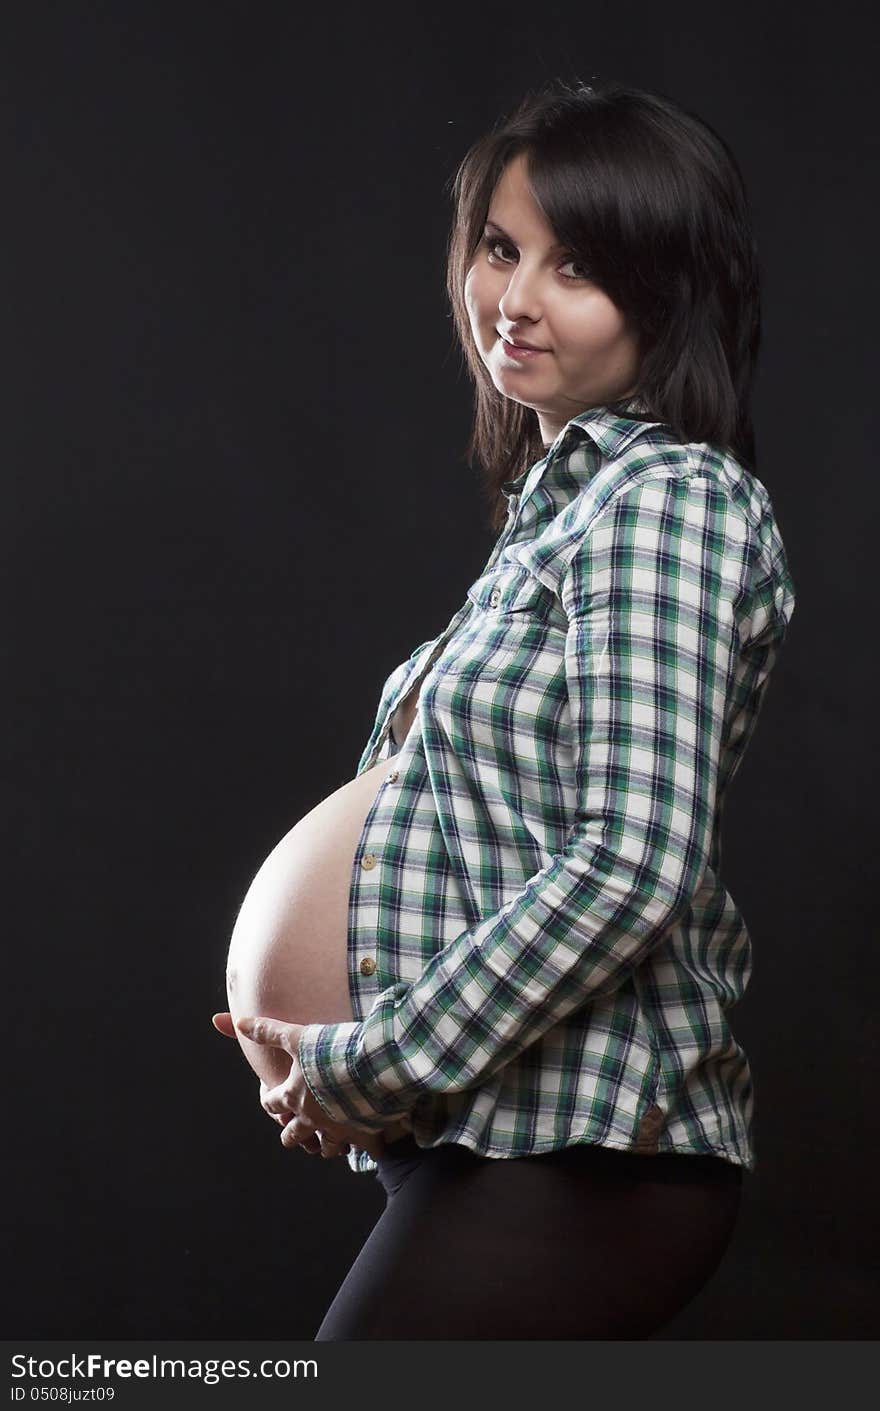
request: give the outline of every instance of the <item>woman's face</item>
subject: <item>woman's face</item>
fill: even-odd
[[[569,259],[526,186],[526,154],[519,154],[507,164],[493,192],[483,238],[465,281],[465,298],[474,342],[498,392],[536,411],[544,445],[549,445],[573,415],[628,395],[635,391],[639,359],[638,335],[606,293],[590,280],[583,265]],[[542,351],[516,356],[509,341],[526,343]]]

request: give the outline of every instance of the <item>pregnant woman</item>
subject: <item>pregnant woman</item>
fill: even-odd
[[[649,1338],[692,1298],[719,1263],[735,1225],[743,1175],[754,1168],[752,1076],[728,1016],[750,977],[749,931],[720,874],[722,804],[754,729],[795,594],[769,496],[757,473],[748,398],[761,334],[756,253],[741,176],[729,148],[707,124],[666,98],[624,86],[553,83],[531,95],[466,154],[455,179],[447,281],[455,323],[476,392],[471,454],[481,467],[497,543],[449,625],[389,675],[355,778],[300,821],[268,857],[246,897],[229,947],[229,1011],[213,1022],[242,1043],[284,1144],[347,1157],[351,1170],[378,1175],[387,1204],[323,1319],[316,1339]]]

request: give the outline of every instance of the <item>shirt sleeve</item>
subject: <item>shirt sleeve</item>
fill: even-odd
[[[334,1121],[354,1120],[374,1130],[411,1109],[421,1095],[470,1089],[514,1058],[572,1010],[622,985],[647,952],[682,915],[698,887],[712,848],[721,744],[739,644],[735,606],[745,590],[748,530],[744,518],[716,483],[692,476],[644,481],[624,491],[601,510],[565,569],[559,593],[570,622],[565,643],[565,668],[575,759],[577,809],[565,846],[502,907],[437,951],[418,979],[383,990],[362,1021],[304,1027],[298,1055],[308,1087]]]

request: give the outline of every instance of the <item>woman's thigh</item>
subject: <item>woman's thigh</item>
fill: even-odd
[[[720,1261],[734,1227],[740,1199],[739,1173],[731,1170],[731,1181],[647,1179],[626,1174],[634,1158],[585,1146],[545,1155],[507,1159],[480,1158],[464,1147],[449,1144],[380,1165],[388,1202],[321,1324],[315,1340],[402,1339],[642,1339],[659,1329],[700,1290]]]

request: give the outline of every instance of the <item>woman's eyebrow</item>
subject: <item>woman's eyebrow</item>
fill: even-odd
[[[486,228],[490,227],[505,239],[515,245],[516,243],[498,223],[488,218],[485,221]],[[568,248],[561,243],[557,243],[551,247],[551,253],[564,250]]]

